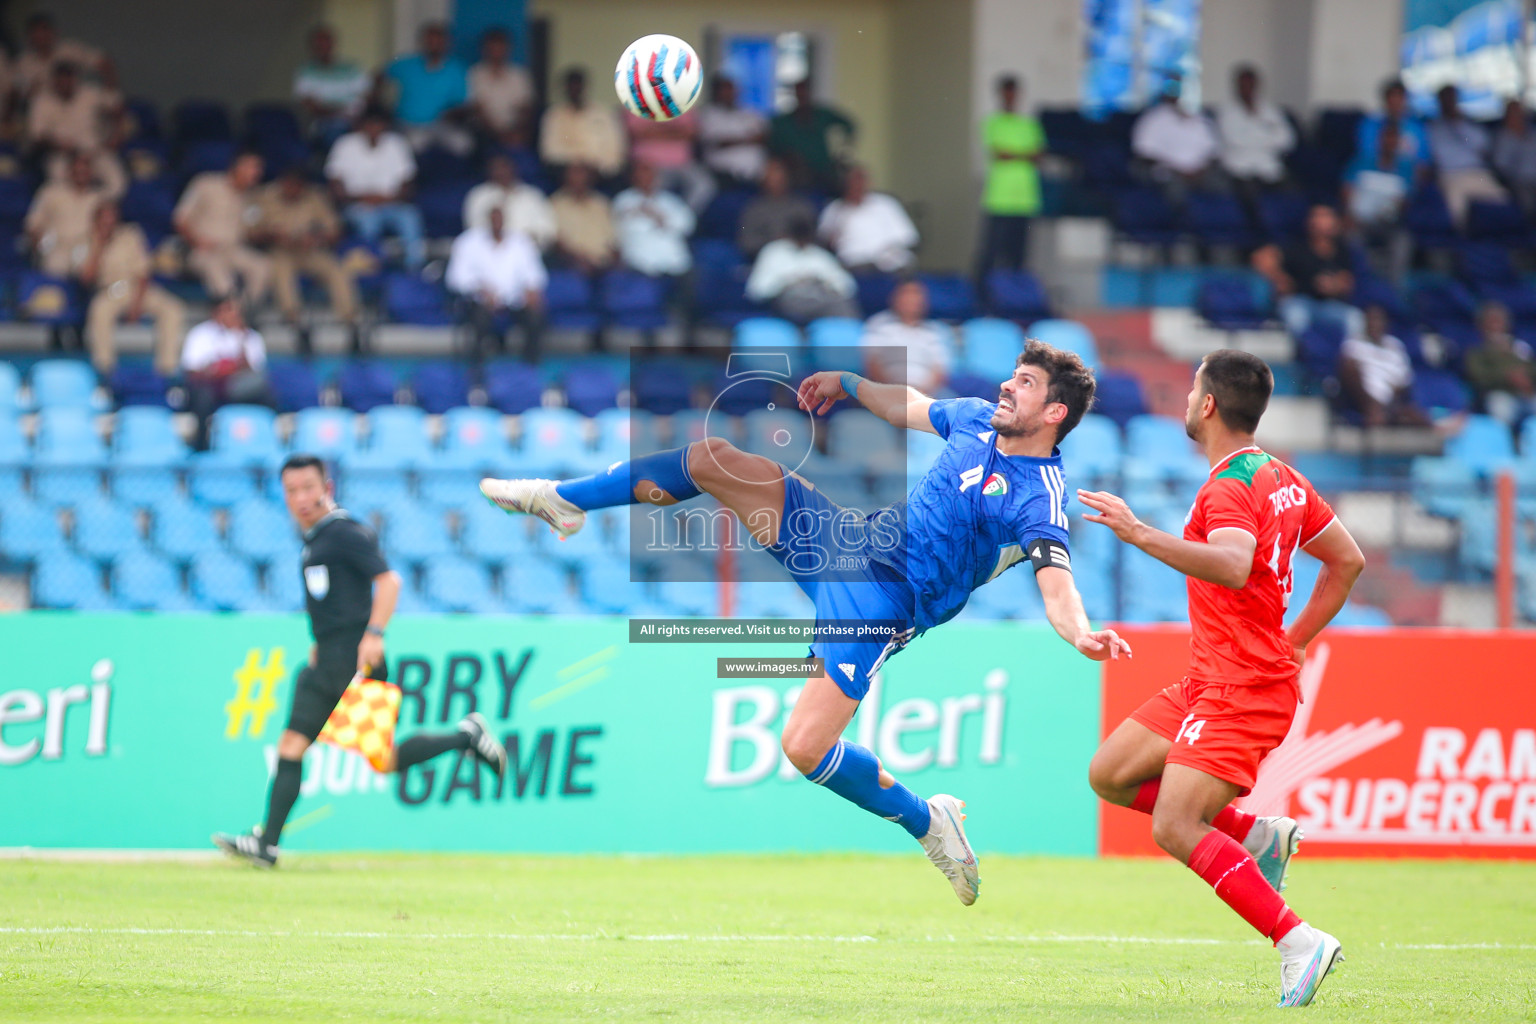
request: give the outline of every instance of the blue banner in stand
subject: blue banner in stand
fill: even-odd
[[[1424,116],[1433,116],[1437,108],[1435,93],[1446,84],[1457,85],[1464,110],[1470,116],[1489,119],[1499,116],[1507,99],[1517,95],[1521,89],[1520,54],[1524,23],[1523,0],[1406,0],[1400,72],[1415,109]]]

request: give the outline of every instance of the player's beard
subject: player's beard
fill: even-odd
[[[1042,428],[1043,424],[1037,420],[1033,422],[995,415],[992,421],[991,425],[999,437],[1020,438],[1028,438],[1034,436]]]
[[[1201,438],[1199,434],[1200,421],[1193,412],[1186,413],[1185,427],[1187,436],[1192,440],[1197,442],[1201,442]]]

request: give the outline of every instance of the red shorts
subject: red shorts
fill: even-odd
[[[1132,713],[1130,718],[1169,740],[1173,744],[1165,763],[1184,765],[1240,786],[1244,796],[1252,789],[1261,760],[1285,739],[1298,704],[1298,691],[1293,681],[1256,685],[1201,682],[1187,678],[1161,691]]]

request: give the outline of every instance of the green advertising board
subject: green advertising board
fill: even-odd
[[[377,776],[358,755],[320,744],[308,754],[303,794],[282,842],[285,850],[407,850],[643,853],[806,850],[907,850],[909,837],[797,776],[777,748],[794,680],[717,678],[721,656],[800,656],[805,648],[748,643],[631,643],[627,619],[405,617],[397,618],[389,634],[389,671],[404,690],[398,735],[447,727],[477,709],[507,741],[512,764],[504,781],[454,753],[398,776]],[[259,820],[296,667],[309,655],[307,628],[301,616],[101,615],[38,612],[0,618],[6,673],[0,684],[0,847],[201,849],[211,831],[244,829]],[[948,791],[969,802],[971,839],[981,851],[1093,855],[1098,815],[1084,776],[1101,724],[1099,670],[1043,626],[959,623],[935,630],[889,661],[848,732],[923,796]]]

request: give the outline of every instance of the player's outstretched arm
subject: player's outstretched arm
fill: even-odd
[[[1048,566],[1037,570],[1036,580],[1041,591],[1049,621],[1061,637],[1091,660],[1102,661],[1132,656],[1131,646],[1112,630],[1092,630],[1071,573],[1064,569]]]
[[[1106,525],[1123,541],[1137,547],[1187,576],[1235,589],[1243,588],[1250,576],[1256,545],[1253,535],[1244,530],[1229,528],[1213,530],[1205,542],[1188,541],[1156,529],[1139,520],[1120,497],[1106,492],[1090,492],[1078,489],[1078,498],[1097,513],[1084,515],[1085,520]]]
[[[1318,579],[1306,605],[1286,633],[1297,654],[1297,661],[1303,660],[1305,649],[1343,606],[1365,566],[1365,559],[1353,537],[1339,520],[1335,519],[1323,532],[1302,548],[1305,552],[1317,558],[1323,564]]]
[[[838,400],[851,397],[882,418],[898,427],[936,433],[929,416],[929,408],[933,400],[908,386],[876,383],[851,372],[822,371],[807,377],[799,387],[798,396],[800,408],[819,414],[826,414]]]

